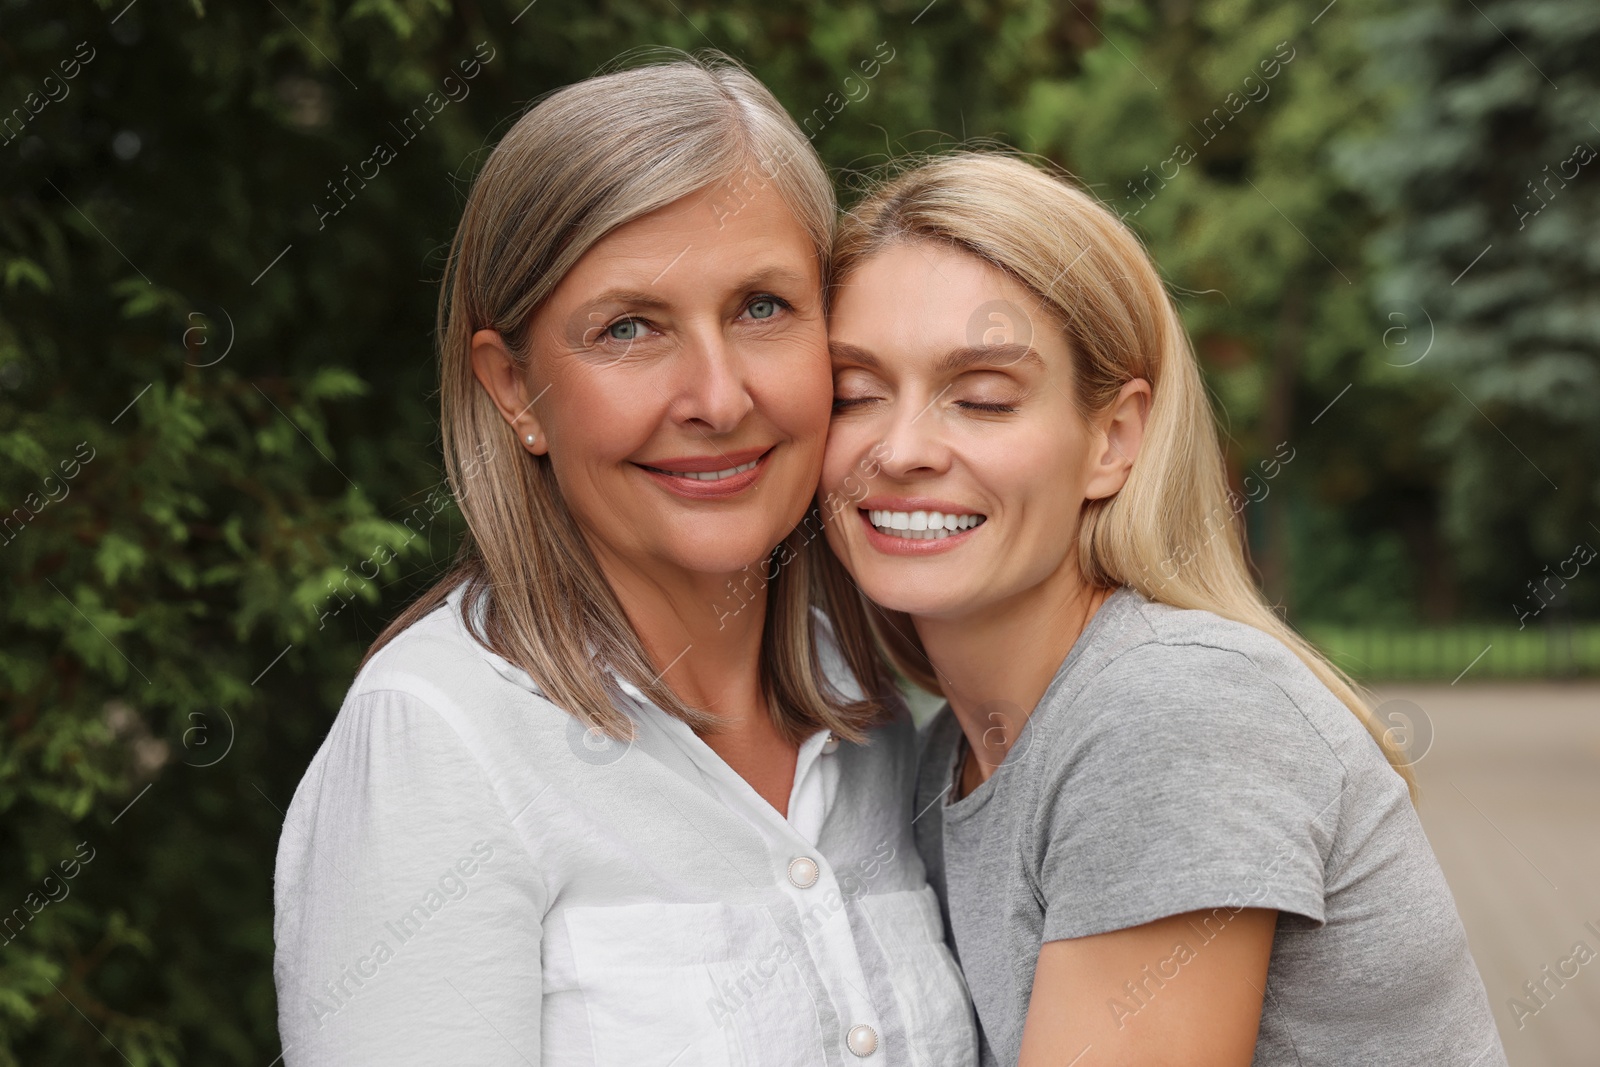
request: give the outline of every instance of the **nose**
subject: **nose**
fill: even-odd
[[[943,474],[950,469],[952,454],[944,435],[942,420],[937,407],[942,393],[919,404],[896,402],[882,440],[884,447],[879,450],[888,454],[879,464],[879,469],[893,479],[908,480]]]
[[[729,343],[720,330],[708,329],[691,334],[685,342],[679,373],[679,385],[671,410],[674,417],[708,434],[725,434],[735,430],[755,406],[748,387],[745,362],[737,348]]]

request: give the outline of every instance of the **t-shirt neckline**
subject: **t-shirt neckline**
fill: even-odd
[[[966,795],[956,799],[957,776],[968,748],[965,732],[958,721],[954,723],[955,741],[945,762],[943,777],[945,784],[943,812],[947,818],[965,819],[984,807],[997,790],[996,784],[1014,764],[1013,757],[1019,753],[1026,754],[1030,735],[1036,728],[1036,717],[1053,702],[1048,699],[1060,687],[1089,647],[1097,643],[1099,636],[1112,619],[1143,598],[1131,586],[1123,585],[1116,588],[1095,612],[1063,659],[1024,724],[1023,731],[995,772]],[[955,719],[947,700],[939,712]]]

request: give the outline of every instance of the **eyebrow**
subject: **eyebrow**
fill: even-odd
[[[653,289],[619,288],[607,290],[584,302],[582,307],[589,308],[601,305],[618,304],[646,309],[660,309],[670,306],[671,302]],[[770,287],[804,285],[806,281],[804,274],[782,267],[775,267],[758,271],[739,280],[730,287],[730,291],[743,293]]]
[[[950,350],[939,360],[938,369],[942,372],[954,372],[976,366],[1009,366],[1021,363],[1031,364],[1041,370],[1045,369],[1045,360],[1029,345],[1013,344],[967,346]]]
[[[874,371],[881,369],[881,362],[868,351],[857,346],[843,342],[830,340],[829,344],[830,358],[837,363],[856,364]]]
[[[655,309],[666,307],[669,303],[663,297],[645,290],[627,289],[608,290],[585,302],[581,307],[588,308],[614,304]]]
[[[941,373],[950,373],[982,366],[1009,366],[1024,362],[1044,370],[1046,365],[1042,357],[1031,346],[1018,344],[964,346],[949,350],[940,358],[935,368]],[[865,349],[843,342],[831,341],[829,345],[831,358],[836,362],[855,364],[871,370],[881,370],[882,362],[874,355]]]
[[[806,284],[809,279],[805,273],[793,270],[786,267],[774,266],[753,273],[733,287],[739,290],[751,290],[776,285],[799,286]]]

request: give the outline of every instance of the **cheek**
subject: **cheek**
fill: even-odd
[[[867,476],[879,467],[870,454],[873,444],[881,437],[872,431],[867,420],[856,418],[833,421],[828,431],[821,480],[821,490],[845,496],[848,486],[858,487],[871,485],[872,479]]]
[[[540,402],[552,462],[559,472],[614,465],[627,459],[646,444],[664,417],[662,393],[614,369],[586,374],[569,374],[556,381]]]
[[[831,367],[820,333],[816,344],[798,343],[762,355],[748,370],[748,386],[766,418],[789,436],[820,441],[827,431],[832,405],[832,378]]]
[[[849,538],[845,532],[848,526],[858,522],[856,518],[854,508],[849,508],[832,521],[826,522],[823,529],[823,539],[831,552],[852,574],[856,573],[856,560],[852,552]]]
[[[1017,518],[1016,534],[1051,553],[1072,543],[1082,507],[1085,487],[1084,468],[1087,443],[1082,435],[1065,428],[1042,426],[1006,442],[1007,448],[989,450],[981,469],[988,490]]]

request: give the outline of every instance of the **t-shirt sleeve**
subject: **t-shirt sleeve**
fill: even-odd
[[[1150,643],[1125,652],[1087,683],[1062,718],[1069,726],[1037,756],[1044,761],[1034,846],[1045,913],[1043,940],[1052,941],[1118,930],[1186,912],[1227,908],[1218,921],[1244,906],[1276,909],[1320,924],[1324,917],[1324,862],[1339,815],[1344,778],[1343,766],[1293,701],[1243,653],[1203,645]]]
[[[294,796],[280,837],[275,880],[275,976],[284,1067],[329,1067],[356,1063],[538,1065],[540,1053],[542,919],[547,895],[533,858],[520,841],[484,771],[449,724],[426,703],[407,693],[378,690],[349,698]]]

